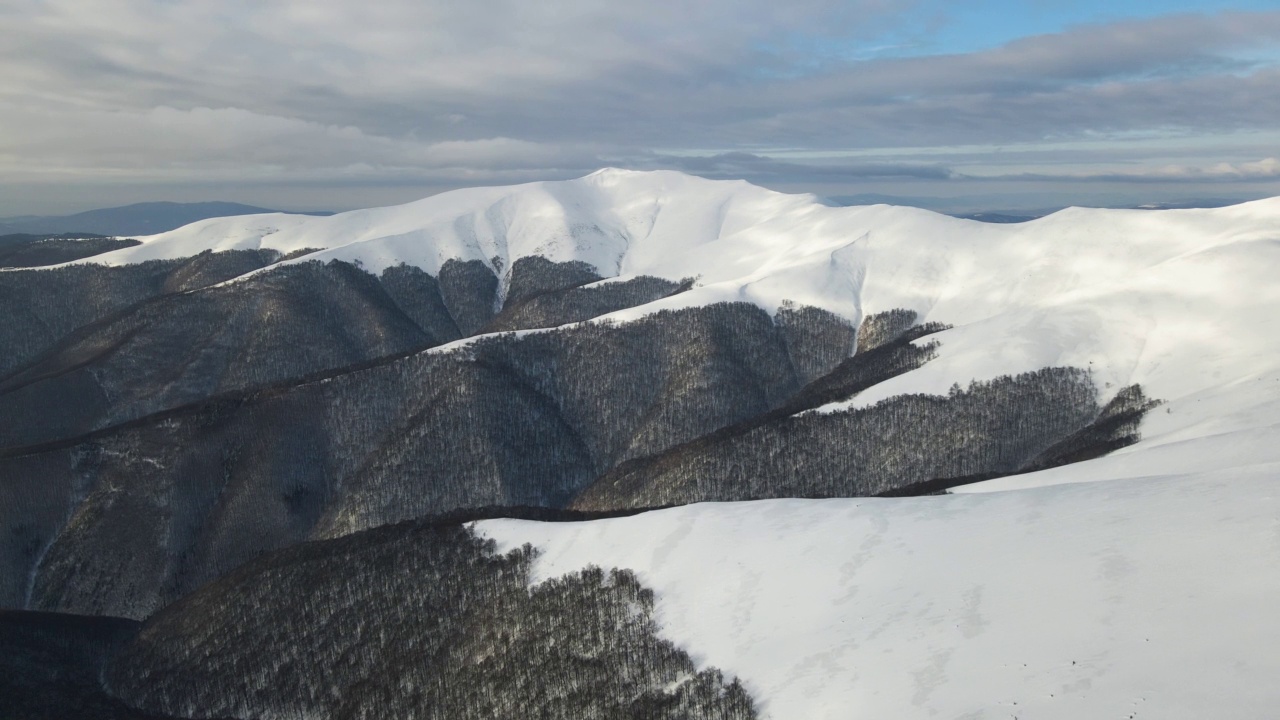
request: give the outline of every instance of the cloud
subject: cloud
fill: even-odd
[[[365,182],[490,182],[578,174],[605,164],[680,168],[717,177],[746,177],[757,181],[834,183],[859,180],[963,180],[970,169],[944,157],[934,163],[901,156],[854,162],[837,154],[852,149],[1055,142],[1137,133],[1207,135],[1272,129],[1280,112],[1280,68],[1255,59],[1280,46],[1280,11],[1182,15],[1080,26],[966,54],[861,60],[846,49],[882,41],[886,31],[910,20],[918,0],[722,0],[619,3],[612,0],[484,1],[394,0],[357,4],[344,0],[94,0],[18,0],[0,8],[0,182],[19,183],[31,178],[105,178],[171,182],[238,177],[292,182],[320,178]],[[812,160],[782,160],[783,151],[807,151]]]
[[[807,163],[791,162],[744,152],[732,152],[703,156],[654,156],[648,161],[655,167],[677,169],[708,177],[738,178],[749,177],[760,181],[771,180],[788,182],[858,180],[882,178],[948,179],[956,175],[949,167],[933,163],[841,162]]]
[[[399,103],[412,108],[426,101],[438,106],[485,105],[501,97],[509,101],[536,100],[553,91],[620,82],[729,78],[744,67],[757,68],[769,60],[757,47],[777,34],[846,32],[907,3],[878,0],[799,0],[785,5],[761,0],[710,0],[693,4],[664,0],[632,5],[604,0],[552,0],[536,3],[502,0],[468,3],[409,0],[356,4],[343,0],[236,2],[194,0],[178,3],[155,0],[100,0],[90,5],[69,0],[14,4],[1,18],[0,39],[6,61],[32,69],[28,77],[65,85],[82,99],[148,106],[240,106],[258,112],[274,113],[278,104],[297,104],[312,112],[348,112],[325,101],[371,100],[377,112]],[[244,91],[274,89],[255,96]]]
[[[1116,182],[1202,183],[1280,181],[1280,159],[1273,156],[1259,160],[1248,162],[1222,162],[1203,165],[1169,164],[1123,170],[1106,170],[1086,172],[1040,173],[1026,173],[986,176],[973,179],[992,180]]]
[[[391,138],[369,134],[356,127],[327,125],[284,117],[263,115],[236,108],[180,110],[162,107],[144,111],[91,111],[78,114],[17,110],[0,117],[0,172],[21,170],[43,175],[93,175],[99,168],[111,176],[123,174],[164,179],[195,172],[222,177],[272,175],[318,177],[387,175],[439,178],[506,170],[561,168],[586,171],[599,166],[602,160],[587,147],[538,143],[502,137],[434,142],[412,138]]]

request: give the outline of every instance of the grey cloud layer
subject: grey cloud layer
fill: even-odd
[[[1280,47],[1280,12],[1186,15],[1076,28],[970,54],[847,62],[823,55],[815,48],[873,38],[911,10],[910,0],[827,0],[616,3],[608,0],[450,2],[394,0],[356,4],[344,0],[280,1],[14,0],[0,9],[0,180],[71,177],[179,179],[205,177],[423,179],[464,183],[587,170],[605,163],[679,167],[724,176],[948,179],[966,175],[941,161],[795,162],[764,158],[766,148],[820,150],[1029,142],[1131,132],[1217,133],[1273,129],[1280,114],[1280,68],[1242,58]],[[1260,155],[1230,166],[1185,168],[1166,177],[1231,177],[1225,169],[1270,157]]]

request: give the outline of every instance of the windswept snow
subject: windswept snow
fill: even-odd
[[[357,261],[372,273],[403,262],[435,273],[448,259],[481,260],[501,272],[521,257],[540,255],[556,261],[584,260],[606,277],[648,274],[674,280],[698,278],[691,291],[604,317],[621,322],[660,310],[728,301],[750,301],[772,312],[786,301],[821,307],[859,323],[863,315],[902,307],[955,328],[932,338],[942,342],[937,360],[822,411],[840,411],[904,393],[945,394],[951,386],[1063,364],[1090,369],[1104,401],[1125,385],[1140,383],[1149,396],[1167,401],[1144,421],[1142,442],[1100,463],[998,481],[992,488],[1126,477],[1280,461],[1280,443],[1272,442],[1271,428],[1280,423],[1280,282],[1280,198],[1217,209],[1160,211],[1068,209],[1033,222],[1005,225],[962,220],[912,208],[880,206],[834,208],[809,196],[780,194],[741,182],[710,181],[678,173],[604,170],[576,180],[454,191],[401,206],[314,217],[276,214],[213,219],[141,240],[142,244],[84,261],[117,264],[236,248],[323,249],[303,259]]]
[[[540,551],[534,583],[590,566],[630,568],[657,594],[656,614],[662,633],[701,662],[740,677],[769,720],[813,720],[857,718],[1040,719],[1121,718],[1175,720],[1273,717],[1280,702],[1280,615],[1273,610],[1280,593],[1280,464],[1238,472],[1040,488],[1018,492],[897,499],[785,500],[696,505],[583,524],[494,520],[475,522],[475,529],[507,550],[529,542]]]

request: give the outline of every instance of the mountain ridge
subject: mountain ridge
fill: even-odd
[[[211,201],[185,203],[166,201],[154,201],[107,208],[100,208],[62,216],[25,216],[0,218],[0,234],[13,233],[44,234],[89,233],[111,236],[149,235],[174,229],[203,219],[230,216],[279,212],[273,210],[235,202]]]
[[[646,276],[674,282],[695,281],[681,293],[589,318],[586,322],[626,322],[660,311],[746,300],[773,315],[788,303],[823,309],[858,325],[867,314],[898,309],[914,311],[922,323],[940,322],[954,327],[940,335],[940,360],[859,396],[861,405],[906,392],[945,395],[950,386],[1062,365],[1088,368],[1105,404],[1122,387],[1142,382],[1149,395],[1170,401],[1160,422],[1169,438],[1183,437],[1202,421],[1195,414],[1175,423],[1213,379],[1188,353],[1173,354],[1181,342],[1228,336],[1249,346],[1214,370],[1227,387],[1249,376],[1261,381],[1280,369],[1263,358],[1280,347],[1247,329],[1264,321],[1258,314],[1274,294],[1263,280],[1278,264],[1267,242],[1280,237],[1280,197],[1205,210],[1100,210],[1072,208],[1024,224],[994,225],[952,218],[924,210],[883,206],[830,208],[813,196],[789,196],[735,181],[712,181],[668,171],[648,172],[605,169],[575,180],[454,191],[396,207],[353,211],[329,217],[259,215],[207,220],[141,240],[139,245],[69,264],[127,266],[142,262],[237,250],[308,253],[224,280],[234,285],[297,263],[338,261],[375,275],[403,265],[436,275],[447,261],[468,262],[497,277],[496,304],[503,303],[513,265],[527,258],[584,264],[601,277],[587,289]],[[1236,272],[1259,290],[1244,316],[1225,309],[1240,303],[1200,279]],[[1280,403],[1266,382],[1261,397],[1241,398],[1244,408]],[[476,340],[465,336],[431,352],[459,351]],[[1210,300],[1194,297],[1207,289],[1223,296]]]

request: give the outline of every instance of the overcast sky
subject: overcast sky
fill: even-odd
[[[1202,197],[1241,198],[1280,194],[1280,14],[1275,2],[972,0],[734,0],[621,2],[617,0],[372,0],[6,0],[0,3],[0,215],[60,213],[145,200],[231,200],[287,209],[338,209],[401,202],[455,187],[580,176],[603,166],[680,169],[710,177],[742,178],[778,189],[833,195],[881,193],[995,210],[1076,203],[1102,205]]]

